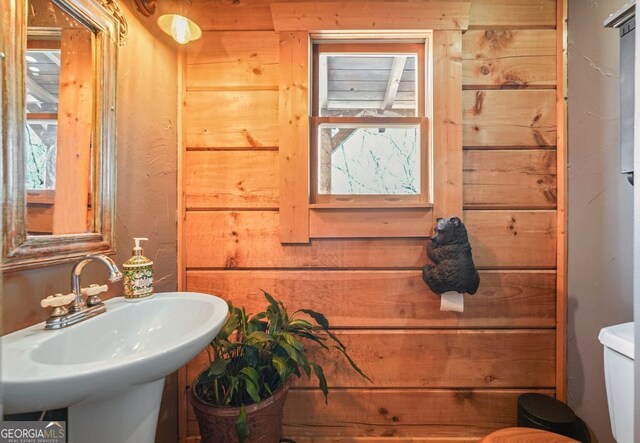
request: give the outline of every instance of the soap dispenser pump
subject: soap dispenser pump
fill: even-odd
[[[134,238],[135,246],[133,249],[133,256],[123,264],[124,276],[124,297],[125,301],[136,302],[145,299],[149,299],[154,295],[153,288],[153,261],[143,255],[143,251],[139,242],[149,240],[146,238]]]

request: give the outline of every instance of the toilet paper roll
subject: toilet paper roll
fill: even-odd
[[[464,312],[464,295],[465,294],[453,291],[449,291],[441,294],[441,304],[440,311],[445,311]]]

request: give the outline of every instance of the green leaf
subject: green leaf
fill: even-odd
[[[247,392],[252,399],[255,403],[259,403],[261,399],[259,393],[259,377],[257,372],[254,368],[250,367],[245,367],[240,370],[240,374],[245,383],[245,388]]]
[[[244,406],[245,405],[241,406],[239,415],[236,421],[235,426],[238,438],[241,443],[243,443],[248,437],[250,433],[247,420],[246,411]]]
[[[337,338],[337,336],[330,331],[328,330],[325,331],[338,346],[339,348],[342,352],[346,352],[346,348],[344,344]]]
[[[216,339],[221,340],[225,340],[235,331],[239,324],[238,314],[239,310],[233,306],[231,302],[228,302],[229,310],[229,316],[220,331],[216,338]]]
[[[243,366],[254,367],[258,367],[260,363],[260,352],[258,349],[251,347],[247,346],[243,348]]]
[[[218,378],[223,375],[227,367],[231,360],[219,359],[215,359],[211,364],[209,370],[208,375],[213,377]]]
[[[273,341],[273,338],[268,334],[264,332],[260,331],[254,331],[248,336],[244,339],[244,344],[248,346],[253,346],[266,343]]]
[[[280,340],[279,344],[287,353],[290,358],[296,363],[303,368],[307,376],[310,376],[311,369],[309,363],[304,354],[305,353],[299,351],[294,347]],[[295,371],[299,377],[299,372],[296,365]]]
[[[292,334],[288,333],[283,333],[281,336],[285,341],[288,345],[292,346],[296,349],[301,352],[304,351],[304,347],[301,342],[296,339]]]
[[[285,383],[290,373],[286,358],[275,356],[272,359],[272,364],[276,369],[278,373],[283,384]]]
[[[293,347],[282,341],[280,341],[279,344],[280,347],[285,350],[290,359],[291,359],[298,364],[302,363],[299,352]]]
[[[325,403],[328,403],[328,388],[325,376],[322,367],[315,363],[311,363],[312,366],[315,374],[318,379],[319,383],[319,386],[323,393],[325,397]]]
[[[265,290],[261,289],[261,290],[271,306],[271,308],[276,312],[280,312],[281,308],[277,301],[268,293]]]
[[[345,357],[346,358],[353,369],[370,382],[373,383],[371,379],[360,369],[347,353],[346,350],[336,346],[335,348],[339,350]]]
[[[327,330],[329,329],[329,323],[326,317],[322,314],[312,310],[308,309],[301,309],[301,313],[302,312],[308,315],[313,318],[316,323],[324,329]]]
[[[300,328],[309,330],[313,328],[313,325],[305,320],[301,319],[293,319],[289,324],[290,327]]]
[[[322,342],[326,340],[326,338],[314,335],[312,332],[301,331],[297,331],[295,334],[300,337],[308,339],[313,341],[317,343],[323,348],[328,351],[329,347]]]
[[[239,377],[237,376],[229,376],[228,379],[229,384],[229,388],[225,395],[225,400],[224,404],[229,406],[234,399],[234,398],[239,386]]]

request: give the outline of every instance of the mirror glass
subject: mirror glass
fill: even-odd
[[[26,225],[27,235],[53,235],[95,232],[94,215],[92,209],[95,188],[93,168],[95,164],[94,147],[96,106],[95,49],[96,31],[50,0],[29,0],[27,12],[28,29],[25,56],[25,96],[24,171],[26,198]]]
[[[4,272],[57,264],[71,261],[90,253],[114,253],[116,175],[115,171],[117,51],[127,38],[127,24],[122,11],[115,0],[0,0],[2,27],[13,32],[0,32],[1,73],[3,80],[0,84],[0,113],[3,167],[0,172],[4,196],[2,234],[3,238],[1,267]]]

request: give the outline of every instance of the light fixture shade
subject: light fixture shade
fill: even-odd
[[[200,27],[196,23],[184,16],[175,14],[165,14],[158,17],[157,21],[158,25],[163,31],[171,36],[177,42],[181,44],[185,44],[200,38],[202,34]]]

